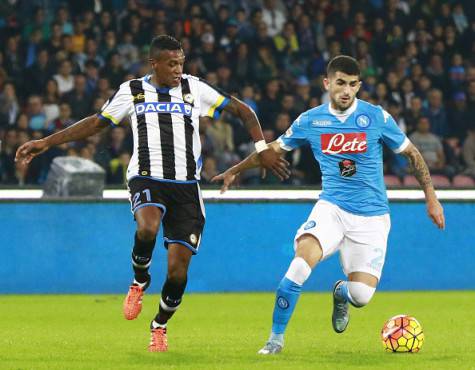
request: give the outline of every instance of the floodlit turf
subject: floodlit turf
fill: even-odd
[[[0,369],[244,369],[475,369],[475,292],[412,292],[390,293],[378,292],[369,306],[361,310],[352,309],[350,325],[345,334],[335,334],[331,328],[331,304],[330,293],[319,294],[307,293],[302,296],[288,331],[284,352],[277,356],[262,357],[255,354],[264,343],[269,333],[273,300],[272,294],[192,294],[186,296],[182,306],[169,326],[169,353],[147,353],[149,321],[154,315],[158,300],[156,295],[145,295],[143,311],[137,320],[127,322],[122,316],[122,296],[108,295],[86,296],[82,295],[64,296],[33,295],[29,296],[0,296]],[[397,354],[385,353],[379,338],[380,329],[387,318],[400,313],[412,314],[421,322],[427,339],[419,354]]]

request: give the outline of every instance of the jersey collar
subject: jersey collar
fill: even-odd
[[[152,75],[147,75],[144,77],[144,81],[155,88],[158,93],[167,94],[168,94],[171,89],[172,88],[160,87],[152,83],[151,79]]]
[[[330,114],[334,115],[341,123],[345,122],[348,117],[357,109],[358,101],[356,97],[352,105],[347,109],[343,111],[339,111],[332,108],[330,103],[332,102],[328,103],[328,107]]]

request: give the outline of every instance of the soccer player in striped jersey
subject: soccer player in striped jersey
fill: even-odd
[[[98,114],[88,117],[61,131],[39,140],[27,142],[17,150],[16,160],[27,163],[50,147],[71,141],[80,140],[99,132],[109,125],[117,126],[126,118],[130,119],[134,141],[134,149],[127,172],[127,176],[131,207],[137,226],[132,254],[133,280],[123,306],[124,315],[127,320],[136,319],[142,308],[142,298],[151,281],[149,270],[158,231],[161,223],[164,229],[164,244],[168,251],[168,266],[167,277],[162,289],[159,310],[151,324],[151,339],[149,350],[153,352],[167,351],[167,323],[181,303],[187,281],[187,273],[191,257],[198,252],[205,220],[205,213],[199,186],[201,163],[201,146],[199,134],[199,119],[204,116],[215,118],[224,110],[233,114],[243,121],[253,140],[261,162],[265,168],[271,170],[281,179],[288,177],[287,162],[267,147],[258,118],[252,109],[238,99],[223,92],[194,76],[182,74],[185,58],[180,42],[165,34],[152,39],[150,50],[150,62],[152,73],[142,78],[124,82],[104,105]]]
[[[295,256],[277,289],[270,338],[258,353],[264,355],[275,355],[283,349],[285,330],[295,308],[303,285],[317,264],[338,251],[343,270],[348,279],[336,281],[333,290],[333,302],[332,325],[335,332],[340,333],[345,331],[349,322],[349,306],[362,307],[369,303],[380,279],[385,259],[388,233],[390,228],[389,207],[383,177],[382,155],[383,143],[396,153],[400,153],[407,157],[425,194],[428,215],[439,228],[443,229],[445,225],[443,209],[436,196],[428,169],[420,153],[400,129],[392,117],[382,108],[356,98],[357,93],[361,85],[359,65],[356,60],[348,56],[337,56],[329,62],[324,83],[331,101],[302,113],[285,133],[270,145],[277,152],[282,154],[306,144],[310,145],[323,174],[322,193],[308,218],[297,231],[294,240]],[[247,169],[259,166],[259,158],[255,152],[240,163],[214,178],[225,182],[221,191],[227,190],[237,174]]]

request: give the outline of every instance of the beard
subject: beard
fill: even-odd
[[[350,107],[353,103],[354,102],[356,97],[354,97],[351,99],[346,103],[342,103],[340,100],[334,99],[331,100],[332,105],[336,110],[340,111],[344,111]]]

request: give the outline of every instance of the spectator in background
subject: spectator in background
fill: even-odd
[[[258,105],[260,114],[260,118],[263,129],[268,129],[272,130],[278,113],[280,109],[280,85],[278,79],[272,79],[267,82],[264,94]]]
[[[72,74],[72,65],[70,61],[66,59],[62,61],[58,70],[59,73],[54,75],[53,77],[58,84],[58,90],[61,96],[66,93],[71,91],[74,87],[74,77]]]
[[[90,95],[87,95],[87,81],[85,76],[81,74],[74,75],[74,86],[73,90],[68,93],[63,95],[62,100],[69,104],[72,110],[72,115],[74,118],[87,116],[91,112],[91,108],[92,100]]]
[[[18,99],[16,95],[16,91],[15,86],[10,80],[3,85],[3,90],[0,94],[0,128],[3,126],[13,126],[15,123],[19,113],[20,113],[20,109]]]
[[[76,54],[74,60],[79,66],[82,72],[87,68],[86,63],[93,62],[96,67],[100,69],[106,64],[103,57],[98,54],[98,45],[96,40],[90,38],[86,40],[85,51],[81,53]]]
[[[286,9],[282,5],[278,6],[278,0],[263,0],[262,19],[266,25],[268,30],[268,34],[271,38],[275,36],[282,32],[282,30],[286,21],[286,16],[282,9]]]
[[[249,45],[246,43],[242,43],[237,46],[235,54],[236,54],[232,61],[232,67],[234,78],[241,83],[249,83],[253,78],[252,70],[253,72],[252,62],[249,51]]]
[[[39,49],[38,52],[35,63],[26,69],[25,74],[25,88],[29,94],[43,94],[45,86],[53,74],[53,67],[51,63],[50,57],[46,49]]]
[[[255,111],[257,115],[259,115],[258,106],[255,98],[255,94],[253,86],[249,85],[245,85],[241,90],[241,99]]]
[[[123,151],[119,153],[117,157],[110,160],[109,165],[107,168],[107,183],[112,184],[120,184],[122,185],[126,183],[126,177],[127,167],[130,161],[131,157],[129,151]]]
[[[412,96],[410,103],[410,107],[404,113],[404,118],[406,126],[407,133],[408,135],[415,131],[419,120],[423,115],[423,107],[421,98],[417,96]]]
[[[58,130],[60,130],[65,128],[73,124],[74,120],[71,115],[72,113],[70,105],[64,102],[60,104],[59,109],[59,116],[48,124],[48,131],[52,133]]]
[[[86,93],[88,96],[92,96],[95,92],[97,87],[97,85],[99,78],[99,65],[96,61],[92,60],[88,60],[85,64],[86,87]]]
[[[431,127],[429,119],[426,117],[421,117],[418,122],[417,129],[409,138],[412,143],[418,148],[428,167],[431,173],[444,173],[445,165],[445,159],[442,142],[439,137],[432,133],[431,132]]]
[[[450,126],[450,136],[458,138],[461,143],[467,136],[467,132],[469,125],[469,123],[473,117],[470,117],[467,106],[466,96],[464,92],[459,92],[453,95],[453,104],[451,108],[448,113],[449,120]]]
[[[311,89],[309,79],[305,76],[299,76],[295,82],[296,86],[295,102],[294,109],[295,111],[300,112],[304,111],[309,108],[309,104],[311,97]]]
[[[59,108],[60,98],[58,84],[55,79],[52,78],[47,81],[44,94],[43,107],[46,117],[46,122],[48,123],[57,118],[59,114]]]
[[[267,81],[278,78],[278,69],[277,64],[272,53],[271,47],[266,45],[260,45],[257,50],[257,54],[255,59],[253,62],[253,75],[256,81],[260,86],[264,86]]]
[[[438,89],[433,89],[429,91],[428,100],[428,107],[423,114],[428,117],[430,124],[430,131],[436,135],[440,137],[445,137],[448,133],[448,125],[446,113],[445,109],[443,106],[443,98],[442,91]]]
[[[468,129],[468,135],[465,140],[463,144],[463,159],[465,163],[466,167],[464,173],[474,178],[475,180],[475,126],[472,122]],[[473,123],[473,116],[472,121]]]
[[[2,183],[7,184],[14,184],[19,182],[16,176],[15,161],[15,153],[18,146],[17,135],[17,131],[13,128],[9,128],[5,133],[4,137],[0,151],[0,178]]]
[[[28,100],[28,106],[27,108],[29,120],[28,124],[29,128],[34,131],[37,130],[45,130],[47,122],[46,119],[46,115],[44,111],[43,106],[42,98],[37,95],[31,95]]]

